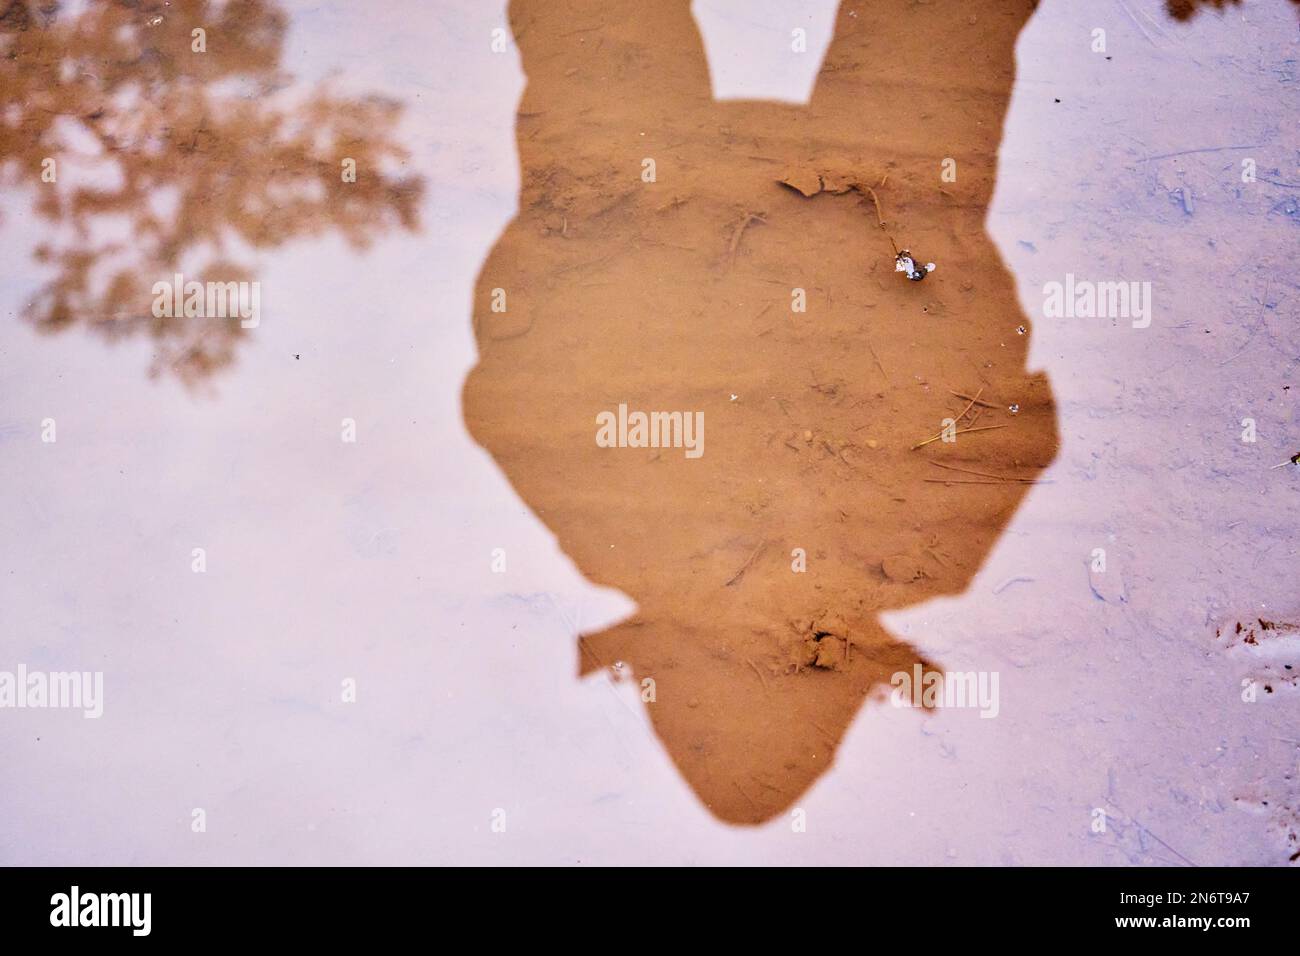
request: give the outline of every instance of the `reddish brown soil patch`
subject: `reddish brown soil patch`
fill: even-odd
[[[520,212],[487,259],[476,289],[475,326],[481,356],[463,391],[467,425],[589,579],[627,592],[640,606],[632,620],[581,641],[584,672],[622,660],[658,684],[650,712],[657,732],[690,785],[720,819],[756,824],[788,808],[824,771],[864,699],[919,657],[877,624],[877,612],[963,591],[1020,503],[1032,479],[1053,460],[1057,442],[1052,394],[1044,377],[1025,372],[1028,321],[984,225],[1014,70],[1013,44],[1034,5],[1026,0],[855,3],[842,9],[812,103],[806,108],[757,102],[715,103],[689,3],[517,2],[510,13],[529,82],[517,118],[522,177]],[[596,416],[621,404],[635,410],[704,411],[705,453],[692,461],[679,449],[597,447]],[[919,283],[894,272],[890,242],[877,223],[877,199],[890,236],[939,269]],[[914,448],[969,405],[949,392],[980,392],[962,426],[1004,426]],[[959,163],[956,183],[939,178],[945,156]],[[807,290],[807,313],[790,311],[795,287]],[[793,549],[807,552],[807,573],[792,572]],[[640,179],[646,157],[656,161],[656,183]],[[496,289],[506,292],[507,312],[491,310]],[[934,460],[994,477],[940,470]]]

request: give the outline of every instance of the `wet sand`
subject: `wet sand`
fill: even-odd
[[[1030,320],[1020,311],[1011,279],[983,228],[1014,74],[1013,47],[1034,4],[995,2],[918,6],[908,0],[842,8],[809,107],[714,101],[690,4],[575,4],[569,9],[517,0],[510,9],[528,83],[519,108],[520,212],[489,256],[477,283],[474,318],[481,358],[464,389],[466,424],[588,578],[628,593],[639,605],[633,618],[580,641],[581,672],[627,663],[636,681],[655,681],[648,713],[676,765],[712,812],[728,822],[759,823],[790,807],[825,770],[864,699],[888,691],[893,674],[938,667],[880,627],[878,613],[963,590],[1057,447],[1053,402],[1045,376],[1025,372]],[[630,409],[703,411],[707,446],[697,460],[676,449],[601,448],[595,441],[596,416],[624,402]],[[894,244],[938,265],[925,280],[912,283],[894,269]],[[939,434],[946,418],[956,423],[952,439],[914,447]],[[942,178],[945,158],[956,161],[956,182]],[[655,162],[654,182],[642,179],[645,158]]]

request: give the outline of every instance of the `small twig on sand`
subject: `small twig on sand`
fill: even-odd
[[[1039,479],[997,475],[954,466],[931,460],[929,464],[945,469],[986,478],[990,478],[1013,483],[1017,482],[1024,483],[1036,483]]]
[[[1195,867],[1196,864],[1167,843],[1111,799],[1105,801],[1118,809],[1128,818],[1129,822],[1140,830],[1143,831],[1172,853],[1187,865]]]
[[[952,433],[955,435],[1003,428],[1007,425],[994,425],[988,426],[973,427],[964,429],[959,429]],[[916,450],[942,438],[943,432],[940,433],[913,446],[911,450]]]
[[[1148,162],[1194,154],[1262,148],[1254,145],[1232,145],[1228,146],[1199,148],[1149,156],[1139,159],[1138,162]]]
[[[759,809],[758,805],[751,796],[741,788],[738,782],[733,779],[733,785],[741,794],[755,809]]]
[[[825,735],[828,741],[834,742],[835,738],[832,733],[815,721],[809,720],[809,723],[816,729]]]
[[[750,223],[755,221],[761,223],[766,224],[767,220],[755,213],[746,213],[735,229],[730,243],[728,256],[729,258],[729,265],[734,262],[743,234]]]
[[[836,458],[847,466],[856,470],[856,466],[845,457],[842,450],[837,451],[828,441],[823,440],[822,444],[831,456]]]
[[[872,356],[885,379],[887,384],[892,385],[888,375],[882,363],[870,342],[867,343]]]
[[[578,645],[581,651],[591,658],[598,669],[604,669],[603,663],[587,645],[583,636],[578,636]]]
[[[749,658],[745,658],[746,662],[759,678],[763,686],[765,693],[771,693],[766,680],[758,666]]]
[[[764,547],[767,539],[763,538],[753,552],[740,568],[723,586],[726,587],[733,585],[741,578],[751,565]]]
[[[1027,583],[1032,583],[1036,580],[1032,577],[1023,575],[1019,575],[1008,578],[994,588],[992,592],[995,596],[1014,584],[1022,582]]]
[[[979,399],[979,397],[984,389],[981,387],[973,398],[969,399],[969,403],[953,421],[960,421],[966,415]]]
[[[972,398],[972,397],[955,391],[949,390],[951,394],[958,398],[970,400],[975,404],[985,408],[994,408],[998,407],[996,404]]]
[[[887,230],[880,201],[874,189],[863,183],[855,182],[850,184],[850,188],[862,194],[864,193],[870,195],[875,207],[878,225],[890,243],[896,257],[899,251],[896,243]],[[887,172],[879,184],[882,188],[888,176]]]
[[[985,485],[996,485],[1005,486],[1019,484],[1015,482],[988,480],[946,478],[924,478],[923,481],[927,483],[960,484]],[[1036,484],[1041,482],[1036,481],[1026,482]]]
[[[578,263],[555,270],[556,275],[563,274],[578,269],[585,269],[598,267],[611,260],[614,256],[612,254],[597,259]]]
[[[881,228],[885,228],[885,222],[883,218],[883,214],[879,200],[875,191],[873,188],[864,184],[856,184],[859,189],[864,190],[870,195],[876,208],[878,223]]]
[[[776,786],[770,784],[762,780],[752,773],[749,775],[751,780],[760,786],[768,790],[785,795],[786,791]]]
[[[1252,343],[1260,328],[1264,325],[1263,314],[1266,308],[1271,286],[1272,277],[1270,276],[1266,282],[1264,294],[1260,302],[1260,307],[1254,328],[1243,347],[1229,358],[1220,363],[1217,367],[1222,367],[1234,360],[1246,351]]]

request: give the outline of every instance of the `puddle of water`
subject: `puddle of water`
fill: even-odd
[[[124,87],[155,75],[150,96],[102,97],[117,118],[169,130],[195,163],[122,152],[134,193],[73,210],[53,205],[84,173],[60,161],[59,184],[41,183],[33,122],[14,130],[15,106],[99,119],[83,88],[12,84],[7,72],[1,392],[4,667],[103,670],[105,715],[7,710],[1,732],[13,781],[0,796],[0,858],[13,862],[817,861],[943,863],[1281,863],[1295,848],[1295,702],[1282,653],[1214,636],[1256,619],[1294,621],[1294,470],[1268,468],[1295,452],[1295,16],[1288,3],[1250,3],[1175,23],[1159,4],[1044,2],[1020,33],[966,6],[898,25],[879,89],[857,90],[832,45],[829,87],[846,101],[808,100],[806,62],[736,55],[737,37],[785,39],[802,23],[716,1],[696,11],[705,46],[672,48],[691,67],[611,118],[600,114],[618,75],[557,95],[570,66],[525,92],[519,52],[491,50],[500,6],[388,4],[381,13],[341,5],[250,4],[260,23],[240,54],[211,26],[208,57],[225,67],[176,80],[189,24],[164,21],[173,58],[112,54]],[[644,323],[674,317],[700,338],[695,356],[673,353],[669,331],[630,328],[638,350],[565,365],[600,342],[562,325],[572,315],[555,287],[556,369],[519,367],[497,379],[573,389],[593,367],[611,376],[608,407],[666,394],[643,384],[639,396],[616,385],[671,357],[702,385],[667,408],[704,409],[706,452],[663,455],[674,482],[631,475],[622,458],[602,478],[679,495],[674,483],[702,463],[713,477],[744,474],[745,454],[727,436],[766,422],[763,404],[787,370],[819,372],[780,416],[806,419],[774,452],[809,461],[779,492],[753,483],[695,490],[669,517],[649,498],[544,484],[574,463],[549,462],[541,485],[523,480],[522,440],[493,447],[501,469],[464,433],[459,386],[476,361],[471,315],[493,283],[493,247],[556,257],[635,243],[638,264],[581,269],[587,308],[630,322],[629,297],[647,301]],[[912,476],[908,448],[815,442],[821,430],[851,430],[852,403],[881,367],[895,378],[888,415],[864,406],[883,436],[928,434],[964,406],[945,390],[979,389],[1025,371],[1050,373],[1060,444],[1048,483],[1019,490],[937,484],[915,501],[959,574],[901,548],[889,490]],[[115,238],[137,273],[208,275],[207,262],[181,262],[220,229],[231,269],[261,283],[261,323],[197,320],[212,350],[191,361],[182,323],[106,319],[141,311],[111,288],[92,295],[71,280],[63,313],[40,296],[51,275],[76,277],[77,256],[33,266],[39,242],[76,252]],[[602,663],[625,660],[635,679],[576,678],[575,631],[596,632],[635,610],[678,628],[704,612],[747,628],[707,632],[651,663],[686,675],[713,667],[736,677],[728,720],[693,718],[688,706],[648,719],[637,645],[592,645]],[[885,617],[892,638],[867,630],[857,671],[769,671],[752,632],[776,617],[804,616],[822,644],[857,621],[823,624],[854,597],[897,607],[890,593],[949,595]],[[710,777],[773,692],[794,730],[770,733],[776,749],[825,724],[789,682],[860,680],[834,711],[825,738],[847,731],[831,760],[788,778],[762,753],[739,789]],[[870,704],[854,717],[865,683],[886,689],[901,646],[950,670],[1000,675],[997,719],[972,709],[923,711]],[[861,192],[805,198],[771,182],[787,173],[897,164],[879,193],[885,218],[939,268],[915,289],[889,271],[892,249],[867,251],[872,217]],[[819,566],[857,560],[865,570],[857,593],[846,576],[820,602],[788,584],[789,553],[817,516],[785,512],[821,498],[837,510],[871,512],[875,538],[835,528],[825,558],[807,548],[812,581]],[[1068,280],[1151,282],[1151,321],[1047,317],[1046,284]],[[941,32],[975,15],[991,63],[973,83],[920,68]],[[665,203],[618,205],[623,190],[584,192],[564,178],[624,155],[637,188],[646,138]],[[324,201],[338,150],[313,138],[333,131],[361,156],[355,206]],[[531,422],[528,393],[468,412],[471,424]],[[954,150],[958,179],[942,181],[935,131],[981,133],[977,150]],[[1052,462],[1049,436],[1031,457],[1013,441],[985,472]],[[790,279],[760,281],[799,264],[811,305],[791,332]],[[761,353],[738,350],[756,315],[785,323]],[[949,354],[919,366],[939,331],[996,369]],[[589,44],[631,42],[632,20],[566,39]],[[913,301],[939,305],[891,335],[884,314]],[[1000,84],[1011,94],[1000,147],[997,113],[969,122]],[[853,495],[855,473],[887,455],[884,487]],[[756,78],[701,54],[731,46],[729,63],[767,62]],[[747,507],[729,535],[719,535],[720,500]],[[595,431],[575,401],[581,424],[541,419],[537,430]],[[855,315],[865,314],[877,359],[863,360]],[[706,102],[717,95],[777,96],[787,104]],[[987,335],[991,301],[1006,315],[1004,336]],[[99,51],[115,31],[88,28],[80,41]],[[926,175],[953,196],[911,197]],[[664,564],[697,560],[698,584]],[[860,148],[851,116],[879,131]],[[779,814],[762,829],[722,824]],[[633,81],[644,58],[615,60]],[[1243,419],[1255,419],[1257,442],[1242,442]],[[57,441],[41,442],[43,420],[54,419]],[[206,832],[193,832],[193,810],[205,810]]]
[[[581,642],[583,673],[627,661],[647,697],[647,711],[673,762],[712,813],[730,823],[760,824],[796,810],[865,701],[887,695],[894,674],[942,667],[878,627],[877,613],[963,590],[1019,503],[1054,456],[1056,440],[1050,386],[1024,369],[1028,319],[1018,312],[1013,283],[982,227],[1003,113],[1011,90],[1013,44],[1030,8],[973,29],[965,17],[923,35],[906,10],[844,11],[809,106],[713,100],[697,26],[687,4],[665,5],[652,13],[617,7],[574,21],[544,4],[516,3],[511,16],[528,82],[520,107],[521,211],[487,256],[474,296],[479,359],[464,388],[466,423],[587,577],[631,596],[638,613]],[[1006,68],[964,96],[921,83],[915,96],[930,97],[918,123],[915,99],[897,95],[909,75],[861,66],[904,51],[921,76],[939,65],[938,47],[1001,50]],[[929,128],[945,131],[944,147],[986,170],[942,187]],[[906,247],[941,264],[933,277],[912,282],[895,271],[895,253]],[[657,415],[668,432],[637,439],[637,415]],[[607,43],[572,27],[605,18]],[[610,434],[604,439],[591,427],[607,414]],[[962,442],[935,444],[946,427]]]

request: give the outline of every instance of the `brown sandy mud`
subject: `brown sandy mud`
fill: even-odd
[[[705,58],[688,3],[519,2],[509,8],[527,79],[516,122],[522,181],[518,215],[495,246],[476,283],[474,321],[480,357],[463,390],[467,426],[589,579],[631,595],[639,611],[618,626],[579,638],[582,673],[623,663],[655,688],[649,712],[659,736],[689,784],[719,819],[754,825],[788,809],[830,765],[838,743],[867,697],[884,697],[894,673],[936,667],[877,623],[878,613],[964,590],[1057,447],[1054,403],[1046,378],[1025,369],[1030,323],[984,224],[1014,72],[1014,43],[1035,5],[1027,0],[947,0],[922,6],[905,0],[844,5],[808,107],[712,100]],[[597,442],[598,417],[620,407],[703,416],[703,453],[692,457],[671,441]],[[938,268],[915,283],[894,270],[895,246]],[[938,440],[945,418],[956,440]]]

